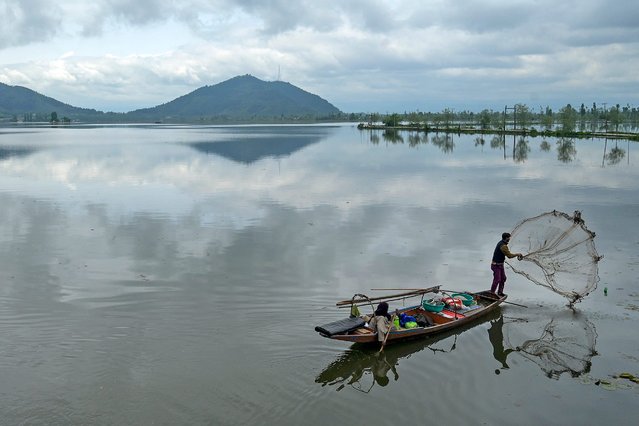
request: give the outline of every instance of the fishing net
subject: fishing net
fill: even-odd
[[[526,277],[534,283],[546,287],[568,299],[570,305],[579,301],[595,289],[598,281],[598,261],[603,257],[598,255],[594,243],[595,234],[587,229],[579,211],[575,211],[573,216],[557,211],[553,211],[521,221],[511,233],[510,247],[512,252],[520,252],[525,255],[521,262],[508,262],[513,271]]]

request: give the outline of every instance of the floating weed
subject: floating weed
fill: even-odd
[[[630,389],[636,387],[628,383],[628,379],[634,383],[639,384],[639,378],[629,373],[621,373],[618,375],[614,375],[609,379],[596,378],[589,375],[584,375],[580,377],[580,382],[585,385],[595,385],[607,391],[612,391],[622,389]]]
[[[618,376],[618,378],[625,379],[632,381],[634,383],[639,384],[639,378],[629,373],[623,372],[625,373],[620,373]]]
[[[594,384],[600,387],[605,390],[612,391],[617,389],[617,386],[615,381],[611,381],[603,379],[598,379]]]
[[[639,306],[634,304],[627,304],[625,307],[625,309],[633,311],[635,311],[639,312]]]

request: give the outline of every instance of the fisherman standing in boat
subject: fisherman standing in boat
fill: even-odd
[[[387,302],[380,302],[375,311],[372,317],[365,315],[362,318],[367,321],[372,329],[377,332],[378,341],[383,342],[390,329],[394,328],[394,327],[391,321],[391,317],[388,312],[389,306]]]
[[[511,235],[510,233],[503,233],[502,238],[497,244],[494,251],[491,264],[491,269],[493,272],[493,280],[490,292],[494,295],[497,290],[497,295],[501,297],[505,296],[504,292],[503,292],[506,279],[504,264],[506,257],[510,258],[517,257],[518,260],[522,260],[524,254],[518,253],[511,253],[508,247]]]

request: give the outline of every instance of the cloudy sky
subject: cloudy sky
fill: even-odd
[[[318,2],[307,0],[63,0],[0,0],[0,83],[25,86],[72,105],[108,111],[125,111],[161,104],[205,85],[213,85],[240,74],[251,74],[266,81],[280,79],[317,94],[347,112],[440,111],[445,108],[478,110],[522,103],[534,109],[544,106],[615,104],[639,106],[639,8],[635,0],[568,0],[560,2],[548,0],[347,0]]]

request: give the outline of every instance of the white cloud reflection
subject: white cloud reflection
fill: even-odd
[[[33,150],[5,156],[0,161],[0,194],[4,204],[0,240],[5,242],[5,275],[25,277],[35,265],[46,265],[45,272],[59,283],[60,300],[92,300],[86,303],[120,304],[116,296],[129,292],[174,291],[179,282],[225,275],[244,283],[269,279],[262,268],[273,268],[303,286],[330,281],[324,292],[339,287],[342,293],[369,287],[418,286],[427,283],[471,283],[481,290],[485,283],[476,281],[477,274],[489,276],[485,264],[497,237],[521,219],[554,209],[569,211],[591,205],[585,216],[593,216],[592,206],[618,205],[624,198],[636,199],[637,169],[623,165],[602,168],[602,142],[578,141],[575,162],[564,164],[556,160],[556,148],[542,153],[538,140],[531,140],[530,158],[520,164],[504,158],[501,150],[475,147],[471,138],[457,138],[453,153],[445,154],[431,142],[412,148],[405,145],[369,144],[364,135],[349,127],[319,129],[303,136],[314,142],[281,158],[266,157],[248,164],[193,148],[195,142],[221,143],[233,136],[239,145],[265,130],[210,128],[149,129],[126,127],[105,129],[49,129],[36,133],[0,134],[0,146],[7,151],[16,143]],[[302,132],[295,128],[271,129],[283,136]],[[40,247],[24,259],[19,254]]]

